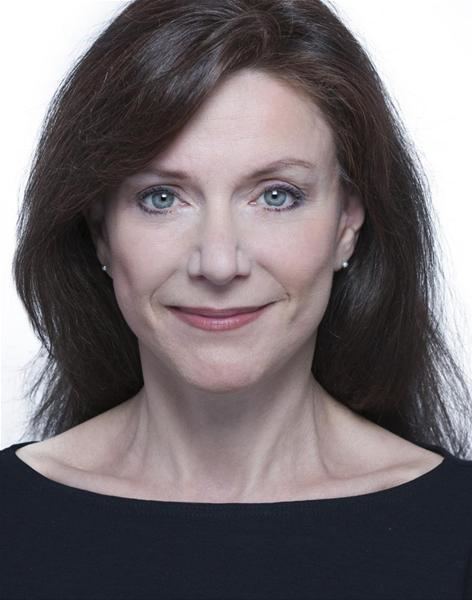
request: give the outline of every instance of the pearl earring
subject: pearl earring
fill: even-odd
[[[107,267],[106,265],[102,265],[102,269],[105,273],[107,271]]]
[[[343,269],[347,268],[349,264],[347,260],[345,260],[342,264],[342,268],[345,268]]]

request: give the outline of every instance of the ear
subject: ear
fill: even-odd
[[[102,265],[109,265],[109,258],[110,256],[108,240],[104,218],[105,214],[104,205],[103,201],[98,201],[83,212],[96,250],[98,259]]]
[[[356,193],[346,191],[342,197],[341,206],[341,211],[338,229],[335,256],[335,271],[341,270],[343,262],[349,260],[353,253],[356,245],[360,230],[364,222],[365,216],[365,209],[361,199]]]

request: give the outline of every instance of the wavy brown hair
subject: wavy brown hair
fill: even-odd
[[[31,400],[40,397],[29,417],[27,434],[43,439],[66,430],[109,409],[136,394],[143,384],[137,340],[125,321],[116,302],[111,279],[102,273],[85,215],[97,201],[111,198],[122,180],[146,166],[160,152],[164,152],[221,81],[242,69],[255,69],[271,75],[311,99],[320,108],[333,131],[343,185],[359,194],[367,212],[349,268],[335,273],[329,304],[318,330],[312,373],[330,394],[356,412],[413,443],[438,445],[465,459],[470,455],[471,395],[459,364],[446,341],[441,313],[443,272],[439,263],[428,184],[417,155],[393,103],[380,80],[371,59],[336,14],[335,8],[317,0],[134,0],[115,16],[70,70],[51,101],[33,160],[18,221],[18,245],[13,263],[16,287],[43,348],[37,357],[42,363],[25,396]]]

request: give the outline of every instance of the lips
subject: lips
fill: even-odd
[[[208,317],[219,318],[230,317],[235,315],[253,312],[260,309],[265,305],[256,305],[258,306],[242,307],[238,307],[227,309],[216,309],[201,307],[171,307],[177,309],[182,312]]]
[[[174,314],[179,320],[195,328],[215,333],[219,333],[240,328],[258,319],[268,309],[269,305],[264,305],[256,308],[248,307],[242,307],[223,310],[210,310],[207,308],[196,307],[198,311],[211,312],[210,316],[197,313],[187,312],[189,308],[182,309],[181,307],[169,307],[170,312]],[[222,314],[232,312],[231,316]],[[239,311],[234,314],[234,310]],[[216,311],[218,316],[214,316]]]

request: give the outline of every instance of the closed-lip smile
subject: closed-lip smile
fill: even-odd
[[[227,317],[232,316],[237,314],[241,314],[251,312],[253,312],[267,305],[254,305],[256,306],[235,307],[224,309],[218,309],[206,307],[195,307],[173,306],[170,308],[174,308],[186,313],[193,314],[210,317]]]
[[[206,307],[185,307],[169,306],[170,312],[174,314],[179,320],[195,328],[212,332],[222,332],[240,328],[258,319],[266,310],[270,304],[256,306],[234,307],[226,309],[213,309]]]

